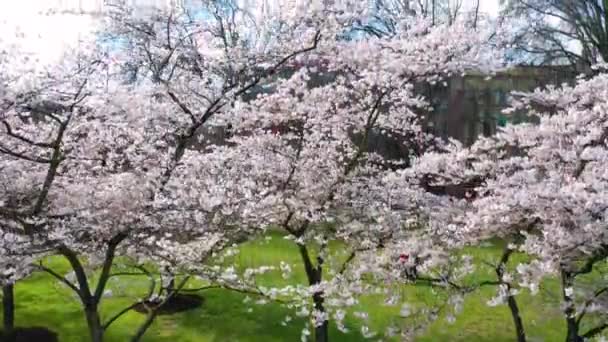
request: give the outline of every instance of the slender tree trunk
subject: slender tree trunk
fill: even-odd
[[[520,314],[517,302],[513,296],[509,295],[507,299],[508,304],[516,330],[516,336],[518,342],[526,342],[526,338],[524,326]]]
[[[499,263],[495,270],[497,277],[499,282],[507,286],[508,295],[507,298],[507,302],[514,324],[516,332],[516,340],[519,342],[526,342],[525,330],[516,299],[510,292],[511,290],[511,284],[503,281],[503,277],[505,272],[506,267],[513,250],[507,247],[504,250]]]
[[[174,292],[175,290],[175,277],[172,275],[170,275],[170,279],[166,288],[164,289],[166,294],[168,295]]]
[[[323,261],[321,257],[317,257],[317,266],[313,265],[307,248],[303,245],[298,245],[299,249],[307,276],[308,282],[310,286],[316,285],[320,283],[322,279],[322,269]],[[326,320],[320,325],[315,327],[315,342],[329,342],[329,336],[328,321]],[[315,293],[312,298],[314,303],[315,309],[320,312],[325,313],[323,293]]]
[[[582,342],[585,340],[580,336],[579,335],[578,330],[578,325],[574,317],[566,317],[567,325],[567,331],[566,342]]]
[[[93,304],[86,304],[85,307],[85,313],[88,327],[90,336],[92,342],[102,342],[103,340],[104,331],[99,314],[97,305]]]
[[[158,315],[159,311],[163,305],[167,304],[170,301],[181,291],[188,281],[190,277],[184,277],[175,287],[175,278],[172,274],[171,286],[170,287],[172,292],[168,292],[166,298],[149,312],[143,324],[139,326],[135,334],[131,339],[131,342],[139,342],[149,328],[153,323]],[[153,286],[149,293],[152,294],[154,290]]]
[[[315,326],[315,342],[329,342],[329,332],[328,321],[326,320],[319,326]],[[321,294],[314,294],[313,298],[315,309],[321,312],[325,312],[324,303],[324,299]]]
[[[98,283],[98,286],[93,294],[89,285],[86,273],[76,253],[67,247],[63,246],[58,249],[70,264],[76,276],[77,286],[66,281],[65,278],[59,278],[67,282],[79,296],[84,309],[86,319],[90,337],[92,342],[103,342],[104,329],[98,311],[99,302],[107,280],[113,256],[113,249],[109,249],[111,258],[106,257]]]
[[[575,309],[573,301],[571,294],[568,293],[568,289],[570,289],[573,287],[574,277],[569,271],[562,269],[561,275],[562,287],[562,294],[565,306],[564,313],[566,320],[567,327],[566,342],[583,342],[583,338],[579,334],[579,325],[575,316]]]
[[[149,312],[143,324],[139,326],[135,335],[131,338],[131,342],[139,342],[154,321],[156,317],[158,312],[158,307],[150,312]]]
[[[2,300],[3,308],[3,324],[4,334],[8,336],[13,332],[14,326],[14,313],[15,309],[14,304],[14,284],[3,285],[2,290],[3,296]]]
[[[103,340],[105,329],[102,324],[98,309],[106,287],[107,283],[110,278],[110,274],[117,246],[127,237],[127,233],[119,233],[112,238],[108,243],[105,257],[100,276],[94,291],[91,291],[85,270],[80,261],[77,254],[66,246],[61,246],[57,251],[63,255],[70,264],[76,276],[78,286],[70,283],[62,277],[58,278],[70,286],[79,296],[83,305],[90,336],[92,342],[102,342]]]
[[[477,27],[478,20],[479,16],[480,2],[480,0],[477,0],[475,8],[475,14],[473,24],[473,28],[476,29]]]

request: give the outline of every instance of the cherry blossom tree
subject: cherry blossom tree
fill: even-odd
[[[414,92],[414,82],[437,82],[449,74],[495,67],[500,56],[484,53],[487,36],[480,32],[472,33],[466,25],[436,26],[421,17],[390,38],[349,41],[332,41],[316,50],[291,77],[279,82],[274,92],[261,95],[249,103],[237,103],[233,120],[234,134],[228,145],[215,147],[217,162],[225,166],[220,178],[226,188],[224,210],[234,214],[238,225],[255,230],[278,229],[295,242],[301,257],[308,283],[284,290],[296,300],[298,315],[309,316],[316,341],[327,341],[329,317],[335,320],[339,329],[346,330],[344,323],[346,312],[356,304],[358,295],[372,293],[377,287],[367,277],[379,271],[368,263],[356,263],[359,257],[374,254],[393,241],[407,235],[408,223],[415,222],[422,208],[426,208],[426,197],[419,187],[391,187],[393,173],[381,156],[368,149],[368,138],[373,131],[403,137],[412,155],[441,142],[424,132],[419,124],[417,110],[427,107],[426,101]],[[311,74],[326,73],[336,75],[328,82],[315,86],[310,83]],[[334,253],[328,247],[329,241],[343,242],[348,253]],[[365,324],[361,331],[367,337],[376,335]],[[392,161],[393,168],[407,166],[407,161]],[[313,334],[307,326],[303,331],[303,338]],[[366,319],[366,313],[357,313],[358,318]]]
[[[118,7],[109,15],[103,36],[111,38],[112,48],[104,53],[95,45],[84,55],[66,56],[61,65],[31,76],[39,92],[32,99],[48,104],[30,120],[22,120],[24,110],[14,108],[3,113],[4,134],[10,138],[0,151],[4,157],[19,163],[12,171],[28,170],[29,184],[41,184],[30,189],[35,199],[32,211],[16,212],[12,219],[24,217],[21,234],[28,237],[34,233],[42,236],[45,246],[67,259],[73,274],[64,276],[42,263],[36,264],[36,268],[47,272],[76,293],[82,304],[92,341],[101,341],[105,331],[127,308],[105,322],[100,319],[99,306],[105,293],[117,255],[172,264],[178,267],[202,264],[208,256],[237,234],[227,233],[230,213],[218,212],[216,203],[222,194],[221,183],[190,180],[197,171],[214,175],[217,170],[209,169],[211,156],[201,149],[205,141],[199,141],[202,126],[222,123],[232,112],[232,104],[300,56],[316,49],[323,36],[333,39],[348,15],[341,7],[315,7],[293,12],[286,18],[263,18],[262,22],[251,22],[245,12],[224,2],[211,1],[196,9],[171,9],[142,16],[126,7]],[[153,310],[132,340],[139,340],[156,315]],[[183,282],[177,286],[168,286],[167,300],[183,286]],[[29,91],[13,91],[28,96]]]
[[[2,266],[3,302],[5,331],[10,334],[14,323],[14,306],[13,283],[26,276],[32,269],[30,264],[35,257],[49,251],[45,239],[40,239],[41,216],[44,211],[50,188],[57,174],[63,123],[55,114],[57,110],[73,110],[81,99],[82,92],[69,93],[70,86],[67,73],[63,65],[53,69],[57,74],[45,74],[50,70],[36,60],[36,56],[23,51],[18,44],[10,44],[3,42],[0,63],[0,117],[2,142],[0,144],[0,157],[2,173],[0,177],[0,186],[2,199],[0,203],[0,223]],[[73,73],[79,75],[86,74],[88,67],[84,66],[80,71]],[[77,84],[76,78],[71,89]],[[44,121],[51,122],[46,127]],[[52,91],[47,89],[56,86]]]
[[[576,85],[535,91],[529,94],[516,94],[512,109],[525,109],[540,119],[539,125],[525,124],[508,126],[494,137],[481,140],[468,149],[455,148],[450,153],[425,157],[428,171],[433,170],[437,182],[457,183],[476,178],[478,187],[470,208],[452,224],[444,225],[443,233],[452,240],[473,244],[491,238],[502,238],[506,243],[505,257],[516,251],[524,252],[532,256],[532,260],[519,265],[516,272],[510,272],[504,268],[497,274],[501,282],[496,302],[506,301],[512,306],[517,285],[534,293],[538,291],[541,280],[550,275],[560,277],[562,306],[567,329],[566,341],[579,341],[599,336],[607,325],[605,320],[606,288],[602,265],[606,263],[605,181],[606,145],[606,74],[599,70],[600,74],[592,78],[579,80]],[[514,316],[517,325],[522,325],[521,317]]]
[[[368,149],[368,140],[373,131],[405,138],[412,154],[439,143],[421,130],[416,111],[428,105],[414,91],[414,82],[439,82],[445,76],[473,69],[492,69],[500,55],[486,52],[487,35],[455,22],[449,28],[421,18],[399,26],[396,35],[386,39],[344,40],[344,29],[366,13],[362,4],[343,2],[306,7],[254,18],[237,6],[223,1],[208,1],[195,8],[176,8],[143,15],[121,5],[109,14],[101,36],[107,51],[96,45],[80,53],[66,55],[61,64],[29,73],[27,78],[11,78],[3,89],[10,89],[2,116],[0,154],[7,174],[2,180],[2,228],[6,230],[0,252],[13,255],[22,267],[16,274],[24,274],[32,267],[46,272],[75,292],[82,305],[92,341],[102,341],[107,328],[134,305],[103,321],[98,310],[111,278],[122,276],[115,270],[118,255],[129,257],[144,276],[151,273],[140,266],[150,260],[174,275],[179,272],[216,281],[207,259],[226,246],[272,227],[283,230],[297,244],[309,283],[284,289],[260,290],[258,294],[274,298],[276,294],[293,296],[299,314],[311,317],[317,341],[327,341],[330,314],[343,330],[346,311],[356,304],[356,295],[370,293],[375,287],[364,279],[378,270],[355,262],[358,257],[370,256],[395,239],[403,239],[410,225],[429,204],[426,196],[416,187],[391,188],[393,173],[379,155]],[[236,132],[226,145],[210,146],[204,135],[204,128],[231,124]],[[31,263],[40,251],[57,253],[70,263],[71,273],[63,276],[43,262]],[[170,277],[156,309],[179,292],[189,277]],[[314,88],[309,85],[309,76],[317,71],[337,75],[331,82]],[[158,313],[152,309],[132,338],[139,341]],[[332,255],[327,244],[333,240],[343,241],[349,249],[345,256]],[[263,83],[276,89],[249,102],[252,91]],[[23,254],[6,248],[14,239],[27,239]],[[286,80],[271,79],[287,68],[298,70]],[[230,267],[218,277],[221,284],[233,277]],[[13,62],[7,65],[13,72],[21,65]],[[366,325],[362,334],[372,336]],[[397,160],[392,167],[407,165]],[[155,299],[151,290],[145,300]],[[280,133],[270,127],[285,127]]]
[[[427,249],[449,251],[455,254],[465,246],[480,246],[493,236],[486,235],[480,236],[470,231],[470,212],[475,210],[474,204],[486,179],[490,178],[498,171],[489,165],[504,156],[505,148],[497,144],[494,137],[483,137],[467,149],[459,141],[451,141],[442,147],[441,151],[429,151],[417,159],[414,167],[400,174],[397,183],[413,183],[428,192],[428,196],[434,197],[436,205],[427,217],[424,232],[421,236],[422,243]],[[488,304],[494,306],[506,302],[512,315],[517,340],[521,342],[526,341],[525,331],[519,307],[515,295],[519,290],[517,285],[509,271],[509,264],[511,257],[516,251],[513,243],[522,241],[518,234],[506,234],[502,237],[505,246],[502,253],[498,259],[489,258],[473,263],[469,256],[463,256],[464,264],[454,266],[449,264],[453,261],[446,257],[440,268],[426,269],[422,276],[417,276],[413,282],[423,281],[441,285],[455,291],[457,296],[465,295],[485,286],[496,286],[500,294],[497,298],[493,298]],[[495,273],[496,277],[472,282],[464,279],[473,272],[483,270],[490,265],[490,273]],[[515,231],[526,228],[531,222],[521,221],[511,228]]]

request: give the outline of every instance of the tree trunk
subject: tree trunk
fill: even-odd
[[[315,342],[329,342],[329,336],[328,321],[326,320],[319,326],[315,326]],[[325,312],[324,303],[324,299],[321,294],[314,294],[313,299],[315,305],[315,309],[321,312]]]
[[[322,279],[322,271],[323,259],[317,256],[317,263],[316,268],[312,262],[306,246],[302,245],[298,245],[301,257],[304,263],[304,267],[307,275],[308,282],[310,286],[316,285],[320,283]],[[315,342],[329,342],[329,336],[328,321],[326,320],[320,325],[315,327]],[[314,309],[320,312],[325,313],[323,293],[316,293],[313,295]]]
[[[166,295],[169,295],[175,292],[175,278],[171,273],[170,275],[170,279],[167,286],[164,290],[165,290]]]
[[[172,291],[167,293],[167,297],[160,303],[149,312],[144,322],[137,330],[135,334],[131,339],[131,342],[139,342],[142,338],[146,332],[153,323],[159,312],[162,306],[166,304],[173,299],[186,284],[190,277],[184,277],[184,279],[178,283],[177,288],[175,285],[175,278],[173,274],[169,286]],[[153,286],[150,291],[151,295],[153,292]]]
[[[518,342],[526,342],[526,338],[525,331],[517,303],[513,295],[509,295],[507,299],[508,304],[513,320],[516,330],[516,336]]]
[[[508,282],[504,282],[503,278],[507,264],[513,252],[514,251],[507,246],[504,250],[499,263],[495,270],[498,280],[498,281],[507,286],[508,295],[507,298],[507,303],[510,310],[513,321],[515,326],[516,334],[516,340],[519,342],[526,342],[526,337],[523,322],[521,318],[520,313],[517,302],[514,296],[510,294],[511,288],[511,284]]]
[[[324,321],[321,326],[315,327],[315,342],[329,342],[329,338],[328,321]]]
[[[147,316],[145,321],[144,322],[138,329],[134,336],[131,338],[131,342],[139,342],[154,321],[156,317],[158,312],[158,307],[157,309],[153,309]]]
[[[571,317],[567,317],[566,319],[567,323],[567,331],[566,342],[583,342],[584,340],[580,335],[579,337],[578,325],[575,318]]]
[[[11,334],[14,328],[14,313],[15,309],[14,304],[14,285],[12,284],[2,286],[3,300],[2,298],[3,310],[3,324],[4,334],[8,336]]]
[[[574,277],[569,271],[562,269],[561,275],[562,287],[562,294],[565,306],[564,313],[566,319],[567,327],[566,342],[583,342],[584,339],[579,335],[579,325],[575,316],[575,309],[573,301],[570,294],[567,293],[567,289],[572,288],[574,284]]]
[[[85,313],[90,336],[92,342],[102,342],[103,340],[104,331],[99,314],[98,310],[97,305],[85,305]]]

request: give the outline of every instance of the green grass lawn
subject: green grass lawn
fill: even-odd
[[[205,301],[202,308],[169,316],[160,316],[144,337],[144,341],[199,342],[250,341],[298,341],[304,321],[296,319],[286,326],[280,325],[286,314],[294,317],[293,312],[278,304],[244,305],[245,295],[225,290],[214,289],[202,292]],[[16,325],[21,326],[44,326],[58,333],[61,341],[88,341],[84,316],[79,303],[70,290],[41,273],[37,273],[16,285]],[[440,317],[418,341],[514,341],[514,332],[507,306],[488,307],[485,302],[494,295],[496,289],[488,287],[467,296],[463,310],[452,325]],[[564,324],[560,315],[557,282],[547,281],[536,297],[523,293],[518,297],[530,341],[563,341]],[[236,258],[242,267],[271,264],[286,261],[293,265],[294,274],[290,281],[304,283],[305,278],[295,244],[274,234],[272,240],[260,240],[243,245]],[[132,277],[109,283],[114,295],[103,300],[102,315],[107,318],[129,304],[146,286],[145,278]],[[361,306],[370,313],[371,327],[380,330],[390,324],[409,324],[398,315],[399,307],[388,307],[377,297],[361,298]],[[107,333],[107,341],[126,341],[143,319],[143,315],[131,311],[111,326]],[[408,302],[415,305],[442,301],[441,293],[433,293],[429,287],[403,286],[402,291]],[[349,323],[352,332],[344,334],[332,327],[331,336],[332,341],[365,341],[359,333],[359,322],[353,319]],[[488,246],[465,251],[479,259],[494,260],[500,256],[500,247]],[[67,265],[61,259],[53,258],[51,262],[55,268],[67,271]],[[283,279],[278,275],[266,276],[262,281],[280,283]],[[479,271],[475,276],[488,278],[492,275]],[[340,245],[334,245],[334,250],[340,249]]]

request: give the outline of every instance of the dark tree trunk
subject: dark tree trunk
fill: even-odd
[[[167,292],[167,297],[160,303],[149,311],[145,321],[142,325],[140,325],[135,334],[131,339],[131,342],[139,342],[157,317],[162,306],[166,304],[172,300],[186,284],[190,277],[186,277],[175,286],[175,277],[172,276],[171,280],[170,285],[171,292]],[[153,287],[150,291],[151,295],[153,292]]]
[[[318,257],[316,268],[312,262],[308,250],[305,245],[298,245],[299,249],[304,265],[309,285],[316,285],[320,283],[322,279],[322,268],[323,262],[322,258]],[[329,336],[328,321],[326,320],[320,325],[315,327],[315,342],[329,342]],[[325,313],[323,293],[315,293],[312,298],[314,303],[315,308],[317,311]]]
[[[112,238],[108,243],[105,257],[101,272],[95,290],[91,291],[85,270],[80,261],[77,254],[66,246],[62,246],[58,249],[59,253],[63,255],[70,264],[76,276],[78,286],[74,285],[62,277],[58,276],[58,278],[72,288],[78,295],[84,308],[89,334],[92,342],[102,342],[104,336],[105,328],[101,321],[98,309],[108,281],[111,275],[110,274],[117,246],[127,237],[126,233],[119,233]]]
[[[135,334],[131,339],[131,342],[139,342],[154,321],[158,313],[158,307],[150,312],[149,312],[144,322],[137,330]]]
[[[321,326],[315,327],[315,342],[325,342],[329,341],[328,321],[324,321]]]
[[[506,267],[513,250],[507,247],[504,250],[499,263],[495,270],[498,280],[498,281],[507,286],[507,291],[509,291],[507,298],[507,302],[514,324],[516,332],[516,340],[519,342],[526,342],[525,330],[516,299],[510,292],[511,290],[511,284],[503,281],[503,277],[505,272]]]
[[[565,306],[564,313],[566,319],[567,327],[566,342],[583,342],[584,339],[579,335],[579,325],[577,320],[575,316],[575,309],[573,301],[570,294],[567,293],[567,289],[573,287],[574,280],[574,276],[569,271],[562,269],[561,275],[562,287],[562,294]]]
[[[567,331],[566,342],[582,342],[584,341],[583,337],[579,336],[579,332],[578,325],[575,318],[569,317],[566,318],[567,324]]]
[[[92,342],[102,342],[103,340],[104,331],[98,311],[97,305],[85,305],[85,313],[90,337]]]
[[[15,309],[14,304],[14,284],[10,284],[2,287],[3,299],[2,298],[3,308],[3,326],[4,332],[7,336],[11,334],[14,328],[14,313]]]
[[[516,330],[516,336],[518,342],[526,342],[526,338],[524,326],[520,314],[517,302],[513,296],[509,295],[507,300],[508,304]]]
[[[319,326],[315,326],[315,342],[329,342],[329,336],[328,321],[326,320]],[[321,312],[325,312],[324,303],[324,299],[321,294],[314,294],[313,299],[315,305],[315,309]]]

